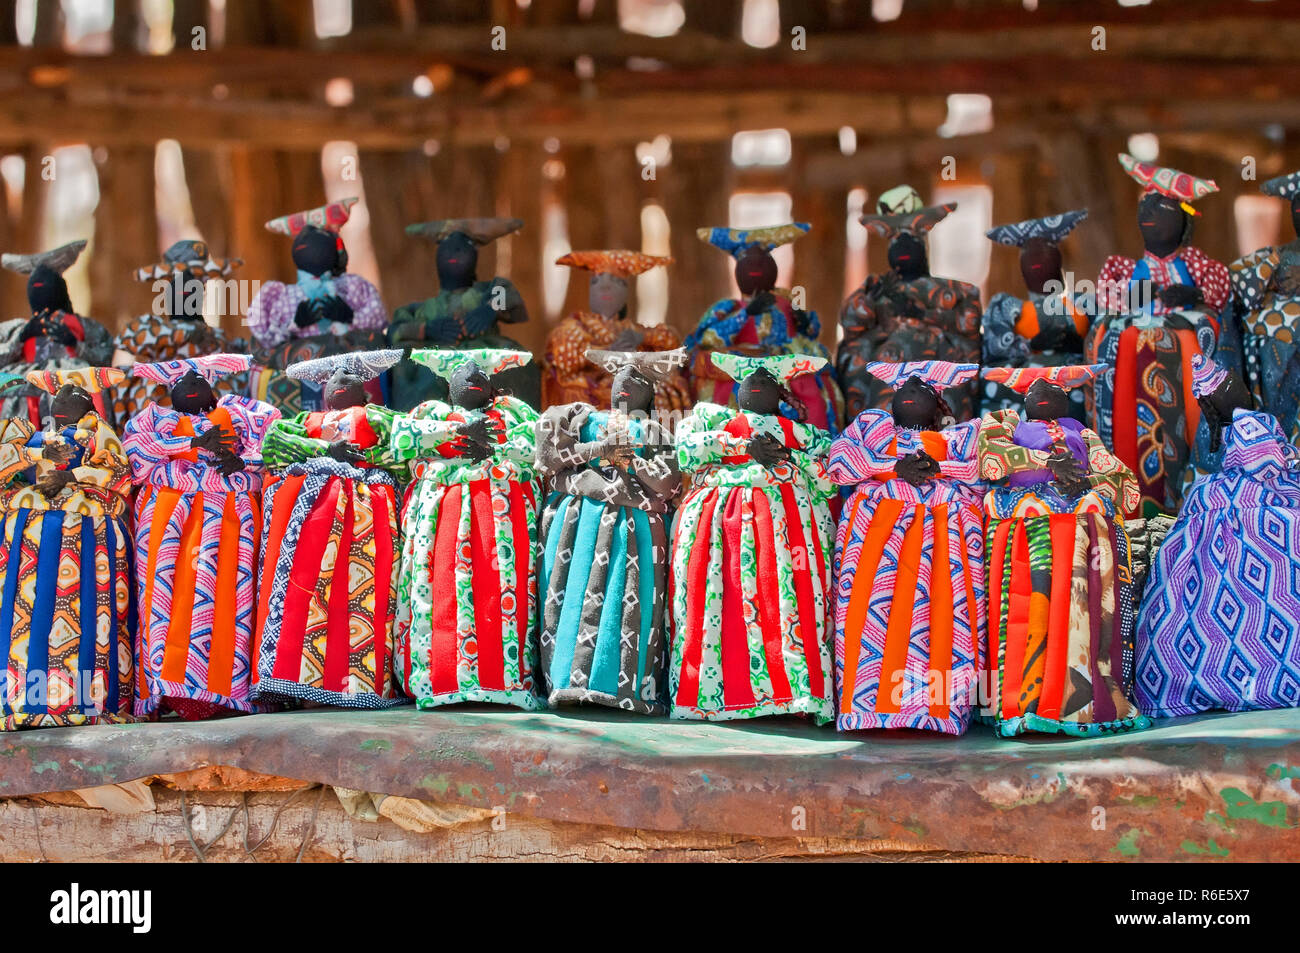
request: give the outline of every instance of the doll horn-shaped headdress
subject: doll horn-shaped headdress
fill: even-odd
[[[184,359],[134,365],[131,372],[135,376],[156,382],[170,387],[180,381],[192,369],[212,385],[225,376],[247,370],[251,364],[251,356],[241,354],[219,353]]]
[[[485,245],[499,238],[519,230],[524,224],[523,220],[515,218],[487,217],[478,218],[456,218],[437,220],[408,224],[405,229],[407,234],[426,238],[436,243],[440,242],[456,232],[461,232],[477,245]]]
[[[1228,377],[1229,371],[1213,359],[1207,358],[1203,355],[1197,354],[1192,357],[1192,394],[1195,399],[1199,399],[1213,393],[1223,382]]]
[[[363,380],[372,380],[400,361],[404,353],[402,349],[382,349],[334,355],[292,363],[286,369],[286,374],[292,378],[317,383],[326,383],[338,369]]]
[[[1015,392],[1023,395],[1035,381],[1045,380],[1065,390],[1080,386],[1092,380],[1106,370],[1109,365],[1102,363],[1089,365],[1066,365],[1047,367],[993,367],[984,369],[983,376],[986,380],[1003,384]]]
[[[66,384],[72,384],[91,394],[98,393],[119,383],[126,378],[126,372],[120,368],[110,367],[81,367],[61,370],[36,370],[28,372],[24,377],[27,382],[38,389],[50,394],[56,394]]]
[[[901,185],[888,190],[878,197],[875,214],[863,214],[859,220],[870,231],[888,240],[903,232],[908,232],[922,237],[957,208],[957,203],[948,203],[937,206],[925,206],[920,194],[911,186]]]
[[[649,380],[654,381],[663,381],[687,362],[687,355],[684,348],[660,351],[620,351],[593,348],[586,350],[586,358],[610,374],[614,374],[624,367],[632,367]]]
[[[1300,191],[1300,171],[1296,171],[1269,179],[1260,185],[1260,191],[1264,194],[1286,199],[1293,199]]]
[[[1213,180],[1199,178],[1179,170],[1140,161],[1125,152],[1118,155],[1120,163],[1129,176],[1144,187],[1144,194],[1155,192],[1179,201],[1185,211],[1191,215],[1200,215],[1189,203],[1220,190]]]
[[[1088,209],[1082,208],[1048,216],[1030,219],[1016,223],[996,226],[985,233],[988,238],[999,244],[1016,247],[1022,246],[1028,241],[1035,238],[1041,238],[1052,244],[1058,244],[1088,216]]]
[[[198,278],[210,278],[227,276],[244,263],[241,258],[217,259],[211,256],[206,242],[195,239],[183,239],[176,242],[164,252],[159,263],[137,269],[133,275],[139,282],[169,278],[178,273],[185,273]]]
[[[360,199],[354,197],[349,197],[311,209],[297,212],[275,218],[266,222],[264,227],[269,231],[285,235],[294,236],[306,226],[311,225],[337,235],[342,226],[349,220],[351,209]]]
[[[791,354],[760,357],[753,357],[717,352],[712,352],[711,358],[715,366],[737,381],[742,381],[750,375],[759,370],[765,370],[777,380],[788,383],[799,376],[819,372],[827,363],[826,359],[818,356],[799,354]]]
[[[27,379],[26,375],[6,372],[0,372],[0,392],[3,392],[19,384],[27,384]]]
[[[971,363],[957,363],[934,360],[924,361],[894,362],[869,362],[864,366],[866,371],[895,390],[914,376],[939,392],[959,385],[975,377],[979,370],[978,365]]]
[[[0,263],[4,268],[22,274],[30,274],[39,266],[44,265],[61,274],[75,262],[88,243],[86,239],[80,239],[46,251],[28,254],[20,254],[6,253],[0,256]]]
[[[524,366],[533,360],[531,353],[522,351],[490,348],[454,350],[446,349],[423,348],[411,350],[410,359],[427,367],[437,375],[447,380],[462,366],[472,361],[489,376],[495,375],[511,368]]]
[[[610,274],[625,279],[639,275],[657,266],[671,264],[674,260],[668,256],[658,256],[630,250],[585,250],[569,252],[556,260],[556,264],[600,274]]]
[[[812,226],[808,223],[792,222],[783,224],[743,229],[736,228],[706,227],[697,229],[697,236],[702,240],[726,252],[734,257],[738,257],[749,248],[758,247],[768,251],[792,242],[809,232]]]

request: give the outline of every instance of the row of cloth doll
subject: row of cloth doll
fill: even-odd
[[[1176,512],[1204,453],[1197,443],[1199,408],[1187,391],[1191,358],[1202,353],[1241,373],[1259,407],[1276,415],[1291,439],[1300,438],[1300,359],[1292,339],[1300,311],[1300,247],[1296,242],[1257,251],[1225,267],[1190,244],[1196,202],[1218,190],[1213,182],[1121,154],[1120,164],[1143,189],[1137,216],[1145,253],[1107,258],[1093,290],[1067,294],[1060,243],[1087,217],[1084,208],[994,228],[987,234],[995,243],[1019,249],[1025,296],[998,294],[982,309],[977,287],[929,273],[926,236],[957,207],[953,203],[929,206],[907,185],[884,192],[862,224],[889,244],[889,269],[869,277],[844,303],[835,364],[791,384],[811,423],[835,433],[867,406],[886,408],[891,395],[865,368],[870,362],[936,359],[999,366],[1108,363],[1096,380],[1070,393],[1077,413],[1136,475],[1139,504],[1128,515]],[[234,389],[270,403],[286,415],[323,407],[319,385],[287,376],[288,365],[329,354],[386,347],[519,348],[502,330],[529,318],[524,300],[508,278],[477,276],[479,250],[523,225],[518,219],[472,218],[415,223],[406,230],[435,243],[439,292],[388,314],[374,285],[347,271],[348,255],[340,235],[355,200],[347,199],[269,221],[266,228],[290,238],[296,281],[262,283],[247,311],[253,366],[230,382]],[[628,317],[629,286],[635,277],[672,259],[633,251],[574,251],[558,260],[589,275],[588,305],[553,328],[539,361],[507,372],[501,385],[536,408],[578,401],[608,407],[609,375],[585,357],[589,348],[659,351],[686,345],[691,360],[656,388],[656,408],[684,415],[697,400],[734,405],[733,381],[711,361],[711,353],[808,354],[828,358],[818,317],[793,290],[778,288],[774,250],[805,235],[806,223],[743,229],[700,228],[699,237],[733,257],[738,293],[710,305],[684,342],[670,326],[644,327]],[[230,278],[240,260],[213,258],[203,242],[181,241],[135,277],[167,288],[151,314],[141,316],[114,338],[93,319],[73,314],[61,274],[85,244],[81,241],[40,255],[4,255],[5,266],[27,274],[33,317],[0,324],[0,347],[9,349],[0,369],[15,373],[97,364],[165,361],[245,348],[202,320],[203,281]],[[436,374],[405,360],[368,386],[373,399],[403,411],[446,390]],[[944,395],[959,420],[1016,405],[1017,396],[1000,383],[969,381]],[[166,405],[166,390],[138,379],[102,397],[106,419],[120,427],[151,400]],[[15,388],[2,403],[0,415],[25,414],[38,427],[48,411],[48,396]],[[1300,222],[1300,172],[1265,181],[1260,190],[1290,202],[1293,223]]]
[[[214,390],[221,377],[248,370],[248,356],[224,354],[133,367],[133,375],[169,389],[170,407],[150,403],[117,435],[95,409],[94,394],[121,382],[123,371],[103,367],[30,373],[21,379],[53,396],[49,429],[8,418],[0,442],[4,530],[0,545],[0,649],[5,727],[67,725],[176,712],[189,719],[308,703],[361,708],[482,702],[533,708],[583,702],[681,718],[736,719],[797,712],[844,729],[912,727],[960,734],[979,715],[1005,734],[1049,730],[1083,735],[1145,727],[1152,716],[1297,704],[1300,457],[1270,415],[1255,410],[1240,375],[1198,358],[1192,391],[1220,436],[1218,470],[1200,479],[1156,558],[1141,611],[1122,510],[1137,492],[1132,473],[1069,410],[1067,391],[1096,377],[1098,365],[986,369],[983,376],[1023,396],[1023,407],[956,423],[942,394],[976,377],[977,365],[942,362],[871,363],[867,370],[892,391],[889,410],[866,409],[838,436],[780,411],[800,404],[792,384],[824,368],[822,356],[711,356],[736,385],[737,408],[701,402],[671,430],[654,413],[655,386],[684,365],[686,352],[590,351],[611,377],[610,410],[577,401],[538,412],[500,387],[502,376],[532,360],[520,351],[421,349],[351,353],[293,364],[291,376],[320,385],[326,407],[286,418],[264,401]],[[370,402],[366,385],[406,357],[444,380],[448,394],[401,413]]]

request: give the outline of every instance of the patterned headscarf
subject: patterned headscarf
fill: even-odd
[[[519,218],[481,217],[479,218],[459,218],[436,220],[410,224],[404,229],[408,235],[420,236],[437,243],[457,232],[463,233],[476,244],[485,245],[499,238],[523,228],[524,222]]]
[[[76,261],[88,243],[86,239],[70,242],[56,248],[38,253],[24,254],[5,253],[0,258],[0,265],[9,270],[22,274],[29,274],[42,264],[61,274]]]
[[[61,370],[29,371],[25,376],[26,381],[39,390],[56,395],[63,385],[72,384],[89,393],[96,393],[120,383],[126,376],[126,371],[112,367],[84,367]]]
[[[472,361],[490,377],[511,368],[524,366],[533,360],[531,353],[514,350],[485,348],[456,350],[446,349],[423,348],[412,350],[410,359],[427,367],[440,377],[449,381],[458,368]]]
[[[1206,358],[1204,355],[1198,354],[1192,357],[1192,393],[1194,398],[1199,399],[1213,393],[1223,382],[1228,376],[1228,370],[1214,360]]]
[[[557,259],[556,264],[584,270],[599,274],[609,274],[625,279],[641,274],[657,266],[672,264],[673,258],[666,256],[657,256],[629,250],[590,250],[588,251],[572,251]]]
[[[687,355],[684,348],[660,351],[619,351],[593,348],[586,351],[587,359],[609,373],[614,374],[624,367],[633,367],[646,378],[655,381],[662,381],[686,363]]]
[[[744,229],[738,229],[717,227],[697,229],[697,236],[702,240],[730,254],[734,257],[738,257],[749,248],[758,247],[768,251],[794,241],[810,231],[811,225],[807,223],[793,222],[784,224]]]
[[[1084,208],[1048,216],[1030,219],[1013,224],[1006,224],[995,227],[986,232],[987,237],[997,243],[1010,246],[1023,246],[1026,241],[1035,238],[1041,238],[1053,244],[1059,243],[1081,222],[1088,216],[1088,210]]]
[[[192,239],[183,239],[175,243],[165,251],[159,263],[137,269],[134,273],[135,279],[142,282],[168,278],[178,273],[187,273],[193,277],[204,278],[227,276],[244,263],[241,258],[215,259],[211,256],[206,242]]]
[[[1220,190],[1213,180],[1201,179],[1179,170],[1140,161],[1127,153],[1120,153],[1118,159],[1128,175],[1144,187],[1144,194],[1155,192],[1177,200],[1188,214],[1197,215],[1189,203]]]
[[[1107,369],[1107,364],[1095,364],[1091,365],[1067,365],[1047,367],[1000,367],[984,368],[983,377],[987,380],[1003,384],[1015,392],[1023,395],[1035,381],[1043,379],[1066,390],[1085,384]]]
[[[1260,191],[1264,194],[1281,198],[1291,199],[1300,193],[1300,171],[1296,171],[1267,180],[1260,187]]]
[[[403,349],[383,349],[348,353],[317,358],[290,364],[286,369],[286,374],[295,379],[318,383],[326,383],[338,369],[363,380],[372,380],[402,359]]]
[[[291,236],[295,235],[307,225],[312,225],[318,228],[337,234],[342,226],[349,220],[351,207],[360,200],[355,197],[350,197],[312,209],[296,212],[267,221],[264,226],[268,231]]]
[[[826,359],[812,355],[792,354],[761,357],[750,357],[712,351],[711,358],[714,365],[737,381],[742,381],[757,370],[765,370],[779,381],[789,382],[799,376],[820,371],[827,363]]]
[[[224,376],[247,370],[251,364],[251,356],[228,353],[219,353],[191,358],[144,364],[135,364],[131,371],[133,375],[168,386],[176,384],[192,369],[210,383],[215,383]]]
[[[978,373],[979,367],[975,364],[930,360],[894,363],[890,362],[869,362],[863,368],[869,373],[895,390],[914,376],[938,391],[942,391],[970,380]]]

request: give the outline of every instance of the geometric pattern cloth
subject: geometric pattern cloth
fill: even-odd
[[[1144,710],[1155,716],[1187,715],[1214,709],[1233,711],[1300,706],[1300,453],[1287,439],[1276,419],[1266,413],[1238,409],[1225,431],[1222,469],[1198,480],[1187,495],[1182,512],[1158,551],[1139,616],[1137,634],[1137,690]]]

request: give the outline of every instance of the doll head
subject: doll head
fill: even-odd
[[[892,238],[888,247],[888,260],[891,268],[905,280],[912,280],[927,275],[929,270],[926,245],[923,237],[909,231],[902,231]]]
[[[178,271],[168,279],[169,287],[163,299],[164,308],[169,318],[202,322],[206,287],[202,278],[184,271]]]
[[[51,412],[56,426],[63,427],[75,424],[87,414],[95,410],[93,399],[88,391],[72,383],[64,383],[53,398],[51,404]]]
[[[774,415],[778,413],[783,391],[781,383],[766,369],[758,368],[742,379],[737,386],[737,404],[742,410],[760,414]]]
[[[347,251],[337,233],[323,229],[309,223],[300,229],[294,237],[291,252],[293,262],[298,269],[318,277],[327,273],[338,276],[346,270],[347,260]]]
[[[454,405],[471,410],[481,409],[489,404],[495,395],[489,375],[475,361],[469,360],[460,365],[452,374],[448,382],[449,398]]]
[[[1291,220],[1293,228],[1293,233],[1300,239],[1300,191],[1291,198],[1290,208],[1291,212]]]
[[[1069,401],[1065,390],[1044,377],[1031,383],[1025,392],[1024,405],[1026,418],[1031,420],[1050,421],[1070,416]]]
[[[1056,244],[1041,237],[1026,239],[1021,248],[1020,257],[1020,268],[1027,290],[1037,294],[1045,294],[1047,284],[1054,281],[1063,286],[1062,266],[1063,262],[1060,249]]]
[[[949,414],[938,391],[919,377],[911,376],[895,389],[891,402],[891,413],[896,424],[902,428],[921,430],[932,430],[939,429],[943,418]]]
[[[180,412],[188,414],[203,414],[215,409],[217,402],[212,386],[207,379],[195,370],[190,368],[172,387],[170,394],[173,407]]]
[[[48,265],[41,264],[35,267],[30,273],[27,284],[27,296],[33,315],[46,311],[59,311],[71,312],[72,308],[66,283],[62,275]]]
[[[740,252],[736,257],[734,273],[737,284],[742,294],[749,297],[775,288],[778,272],[777,264],[769,249],[756,245],[751,245]]]
[[[1221,445],[1223,428],[1232,421],[1234,413],[1237,409],[1252,410],[1254,405],[1253,397],[1239,374],[1228,370],[1213,389],[1197,398],[1208,427],[1211,453],[1217,452]]]
[[[588,298],[590,308],[593,312],[609,318],[626,315],[629,293],[629,284],[627,279],[613,274],[597,272],[590,275]]]
[[[624,366],[614,374],[611,389],[611,403],[614,408],[626,413],[644,413],[651,409],[654,399],[653,383],[633,366]]]
[[[338,410],[362,406],[368,402],[368,395],[365,388],[366,380],[351,373],[339,366],[329,377],[324,386],[324,401],[329,410]]]
[[[455,231],[438,241],[436,255],[436,267],[441,288],[445,290],[455,290],[468,287],[475,282],[478,259],[478,246],[465,232]]]
[[[1192,219],[1177,199],[1155,192],[1148,192],[1138,203],[1138,222],[1145,248],[1157,257],[1166,257],[1174,252],[1191,238]]]

